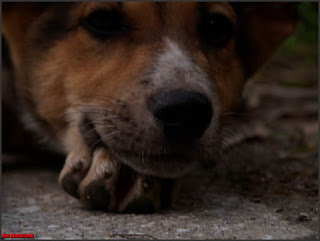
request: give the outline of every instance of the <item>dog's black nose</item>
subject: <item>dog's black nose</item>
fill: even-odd
[[[163,128],[165,134],[168,138],[175,139],[187,140],[199,138],[201,137],[209,125],[213,114],[212,106],[207,97],[200,93],[181,90],[172,90],[174,91],[164,92],[153,96],[150,107],[155,119]]]

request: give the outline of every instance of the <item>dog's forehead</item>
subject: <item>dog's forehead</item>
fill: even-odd
[[[203,11],[211,13],[220,13],[228,17],[232,22],[236,22],[235,12],[230,4],[226,2],[208,2],[206,3],[196,2],[115,2],[94,1],[94,2],[55,3],[52,3],[34,26],[37,32],[44,30],[45,36],[41,37],[44,34],[32,34],[40,37],[39,39],[45,39],[50,42],[51,39],[57,39],[56,35],[66,32],[79,26],[79,20],[87,17],[96,10],[117,10],[126,17],[128,24],[135,26],[137,30],[142,30],[151,29],[154,31],[167,29],[165,32],[180,30],[186,30],[189,34],[193,32],[197,20]]]
[[[138,17],[140,16],[146,20],[152,16],[160,16],[163,18],[182,17],[182,18],[186,17],[191,18],[196,15],[200,10],[205,8],[209,11],[222,13],[228,16],[233,17],[233,10],[230,4],[226,2],[208,2],[204,3],[200,2],[139,2],[130,1],[126,2],[83,2],[75,5],[80,10],[75,13],[86,16],[91,12],[97,9],[119,9],[122,13],[127,14],[131,16]]]
[[[163,37],[168,37],[180,47],[184,51],[202,56],[199,50],[200,40],[197,28],[202,16],[204,16],[204,12],[220,13],[228,17],[232,21],[236,21],[235,13],[229,3],[223,2],[202,3],[197,2],[110,2],[85,2],[51,3],[35,22],[28,32],[29,39],[28,40],[29,46],[35,46],[25,55],[34,56],[46,56],[47,51],[55,47],[63,53],[62,49],[70,49],[71,45],[74,51],[82,46],[92,46],[92,49],[97,49],[98,46],[105,49],[109,57],[111,52],[116,50],[120,53],[122,49],[128,49],[127,53],[141,55],[141,52],[130,52],[129,46],[143,47],[150,56],[164,48],[168,50],[168,46],[163,43]],[[105,9],[118,10],[124,17],[125,23],[129,25],[129,28],[134,30],[124,37],[111,39],[106,46],[102,41],[97,41],[86,29],[82,27],[81,22],[94,12]],[[85,54],[91,54],[88,50]]]

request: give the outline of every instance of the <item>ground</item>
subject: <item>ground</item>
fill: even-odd
[[[75,199],[66,194],[59,185],[57,180],[63,162],[50,159],[3,155],[2,174],[2,233],[33,233],[38,239],[64,239],[68,238],[89,239],[238,239],[318,239],[318,107],[317,62],[308,62],[298,54],[288,57],[283,50],[271,60],[255,78],[254,82],[248,85],[246,93],[247,112],[240,114],[229,113],[234,121],[228,128],[226,142],[230,146],[224,150],[224,159],[217,166],[209,168],[200,167],[185,177],[179,198],[170,209],[153,214],[144,215],[118,214],[87,210]]]

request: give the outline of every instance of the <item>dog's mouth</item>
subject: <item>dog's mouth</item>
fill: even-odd
[[[165,178],[172,178],[182,176],[188,172],[195,164],[192,158],[186,153],[180,153],[168,152],[163,154],[155,153],[151,152],[146,149],[142,149],[140,153],[129,151],[120,150],[112,149],[111,151],[118,160],[123,163],[129,166],[136,171],[143,174],[155,176]]]
[[[184,145],[179,145],[174,147],[171,145],[165,145],[151,146],[150,143],[141,145],[135,145],[129,138],[125,145],[121,145],[113,140],[104,137],[109,135],[107,134],[103,135],[99,129],[95,124],[96,123],[88,118],[84,118],[83,122],[79,127],[80,131],[85,142],[90,149],[93,150],[99,147],[106,148],[114,157],[118,161],[130,167],[137,172],[142,174],[165,178],[172,178],[182,176],[195,166],[195,162],[193,156],[190,150],[192,147],[192,143],[184,143]]]
[[[217,126],[217,108],[213,108],[212,102],[207,96],[202,93],[183,89],[176,89],[167,91],[159,91],[145,98],[138,98],[134,95],[131,102],[117,99],[118,103],[107,106],[92,106],[89,111],[83,111],[83,122],[80,126],[82,135],[90,149],[96,148],[100,145],[109,150],[116,160],[129,166],[136,171],[143,174],[167,178],[177,177],[186,174],[203,157],[207,158],[211,154],[208,150],[208,144],[213,142],[211,138]]]

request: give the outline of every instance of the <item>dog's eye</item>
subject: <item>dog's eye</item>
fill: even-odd
[[[234,26],[232,22],[225,16],[222,14],[206,14],[200,21],[199,26],[199,30],[202,40],[207,44],[208,44],[213,47],[221,47],[228,42],[232,35],[234,30]]]
[[[92,13],[86,18],[81,20],[81,23],[84,28],[97,37],[104,39],[123,33],[127,28],[127,27],[124,23],[124,22],[120,13],[116,11],[102,10],[97,10]]]

